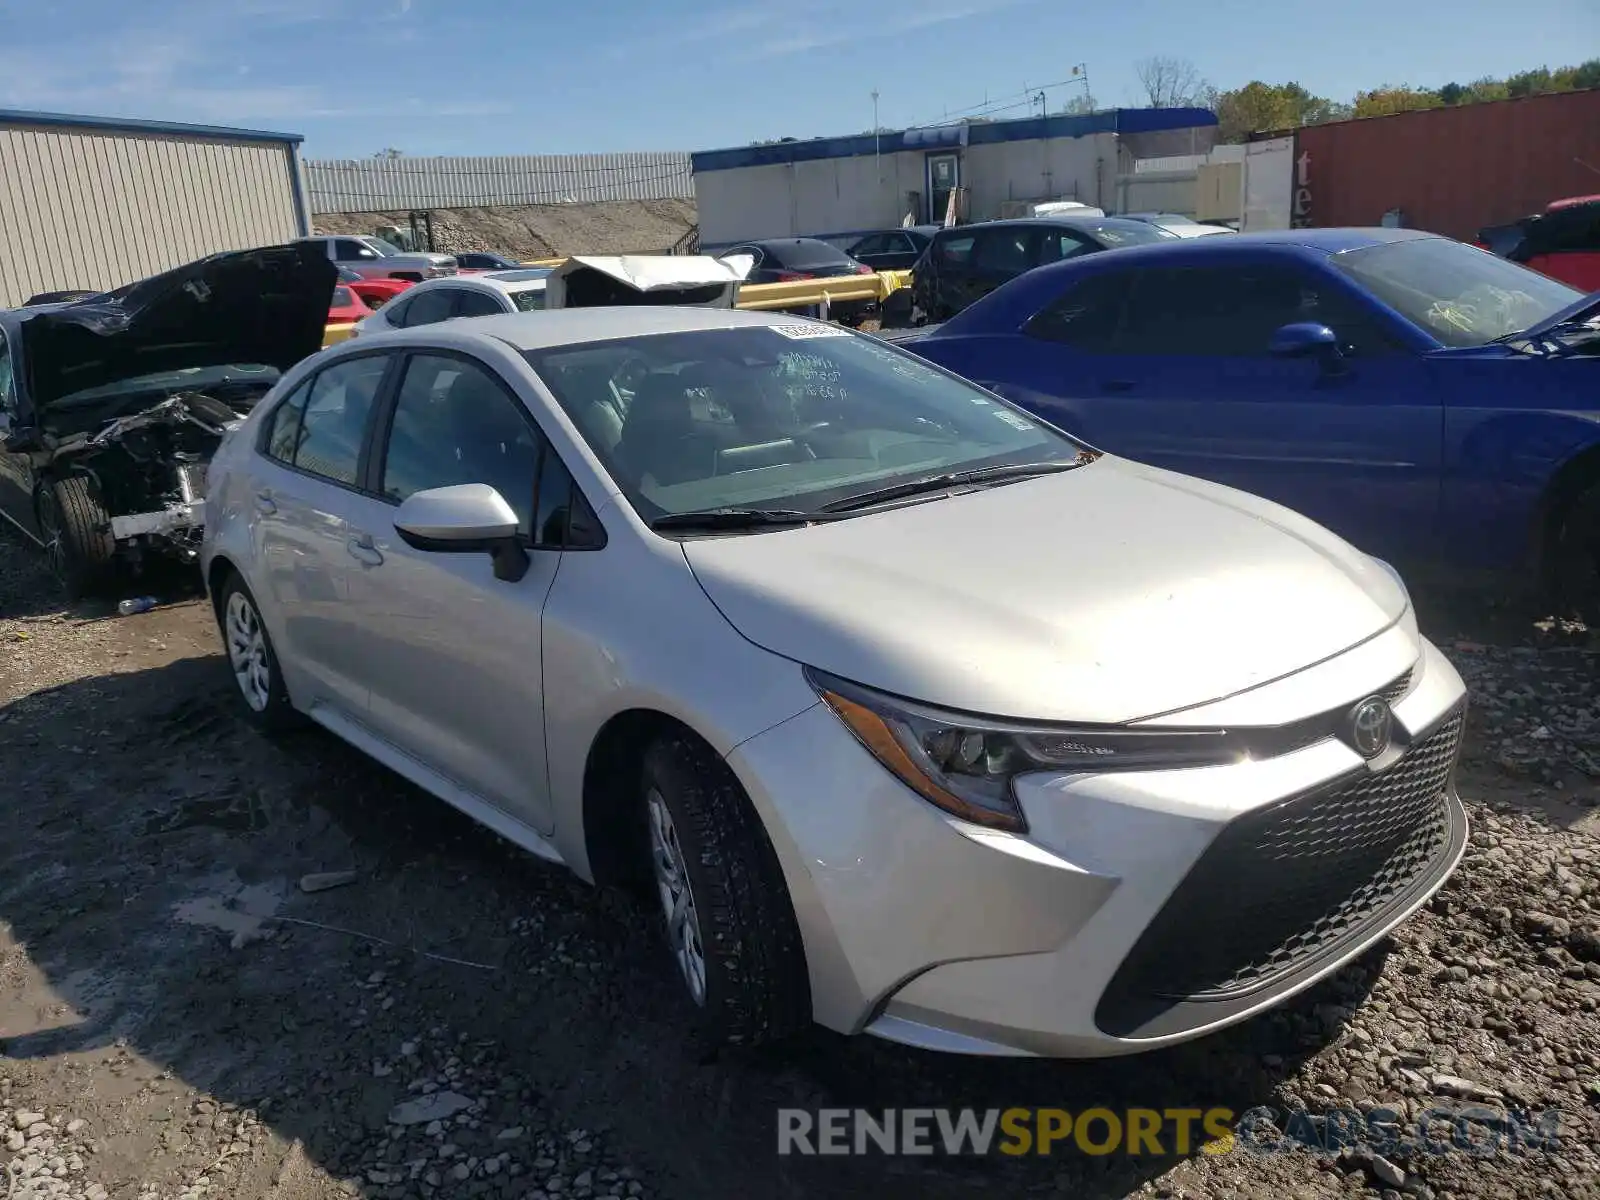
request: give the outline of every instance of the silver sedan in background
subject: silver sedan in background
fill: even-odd
[[[1101,1056],[1143,1051],[1215,1030],[1285,1000],[1362,952],[1423,904],[1460,860],[1467,821],[1451,784],[1464,721],[1462,679],[1419,632],[1406,590],[1392,569],[1272,502],[1099,453],[979,388],[873,338],[793,317],[726,310],[633,307],[506,314],[381,333],[320,353],[293,370],[225,441],[211,466],[204,568],[244,712],[268,732],[307,717],[518,844],[595,882],[635,887],[656,906],[696,1030],[710,1042],[755,1043],[816,1023],[926,1047],[978,1054]]]

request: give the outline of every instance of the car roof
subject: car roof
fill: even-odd
[[[785,238],[753,239],[738,242],[737,245],[754,246],[765,248],[771,248],[785,246],[810,245],[819,245],[834,249],[839,249],[830,243],[817,238],[803,237]]]
[[[981,229],[1050,226],[1067,226],[1072,227],[1095,226],[1124,227],[1141,226],[1147,223],[1119,216],[1065,215],[1048,214],[1039,216],[975,222],[965,225],[942,228],[938,231],[940,235],[953,235],[973,233]]]
[[[1135,256],[1146,258],[1180,256],[1184,258],[1235,255],[1265,247],[1279,247],[1317,256],[1326,256],[1365,247],[1413,240],[1434,239],[1442,236],[1418,230],[1383,228],[1317,228],[1258,231],[1225,237],[1173,238],[1162,241],[1118,248],[1116,262],[1126,265],[1140,261]],[[1045,265],[1039,270],[1051,270],[1071,264],[1090,262],[1090,256]]]
[[[470,290],[489,291],[509,295],[525,291],[545,288],[549,270],[525,269],[516,271],[492,271],[479,274],[444,276],[418,282],[406,290],[405,295],[410,296],[422,292],[454,287]],[[522,278],[506,278],[509,276],[533,276]]]
[[[435,337],[444,335],[494,338],[519,350],[537,350],[629,337],[733,328],[815,325],[843,336],[857,336],[834,326],[787,314],[735,309],[641,305],[558,309],[503,314],[376,334],[366,344],[375,347],[379,341],[404,341],[411,336]]]

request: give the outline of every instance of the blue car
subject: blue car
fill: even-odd
[[[1153,243],[1042,267],[1013,280],[943,324],[890,339],[1112,453],[1233,486],[1278,501],[1323,523],[1369,553],[1400,562],[1518,573],[1552,586],[1567,597],[1600,598],[1600,299],[1476,248],[1442,237],[1401,229],[1308,229]]]

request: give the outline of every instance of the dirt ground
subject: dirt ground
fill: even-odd
[[[537,206],[509,206],[433,210],[435,243],[445,251],[489,250],[525,260],[575,254],[661,253],[669,249],[697,222],[693,200],[665,199]],[[382,224],[410,228],[406,212],[319,214],[314,223],[317,234],[372,233]]]
[[[642,911],[530,859],[319,731],[270,745],[240,724],[206,605],[166,587],[168,605],[135,617],[56,603],[31,548],[0,533],[0,1198],[314,1200],[358,1194],[387,1197],[954,1197],[1215,1198],[1600,1196],[1600,869],[1595,651],[1501,611],[1448,609],[1425,623],[1474,686],[1473,725],[1461,783],[1475,822],[1468,858],[1450,886],[1393,941],[1283,1010],[1174,1052],[1095,1064],[945,1058],[820,1032],[783,1050],[698,1062],[680,1049],[676,986]],[[1389,1107],[1408,1115],[1472,1090],[1501,1104],[1562,1112],[1561,1146],[1538,1153],[1381,1158],[1370,1154],[989,1159],[777,1158],[777,1107],[1062,1106]],[[305,892],[306,875],[351,871],[347,885]]]

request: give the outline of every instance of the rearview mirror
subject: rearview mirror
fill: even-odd
[[[514,583],[524,577],[531,561],[519,538],[519,520],[514,510],[496,489],[486,484],[473,483],[422,490],[412,494],[400,506],[393,523],[397,533],[413,549],[437,553],[486,553],[492,556],[496,578]]]

